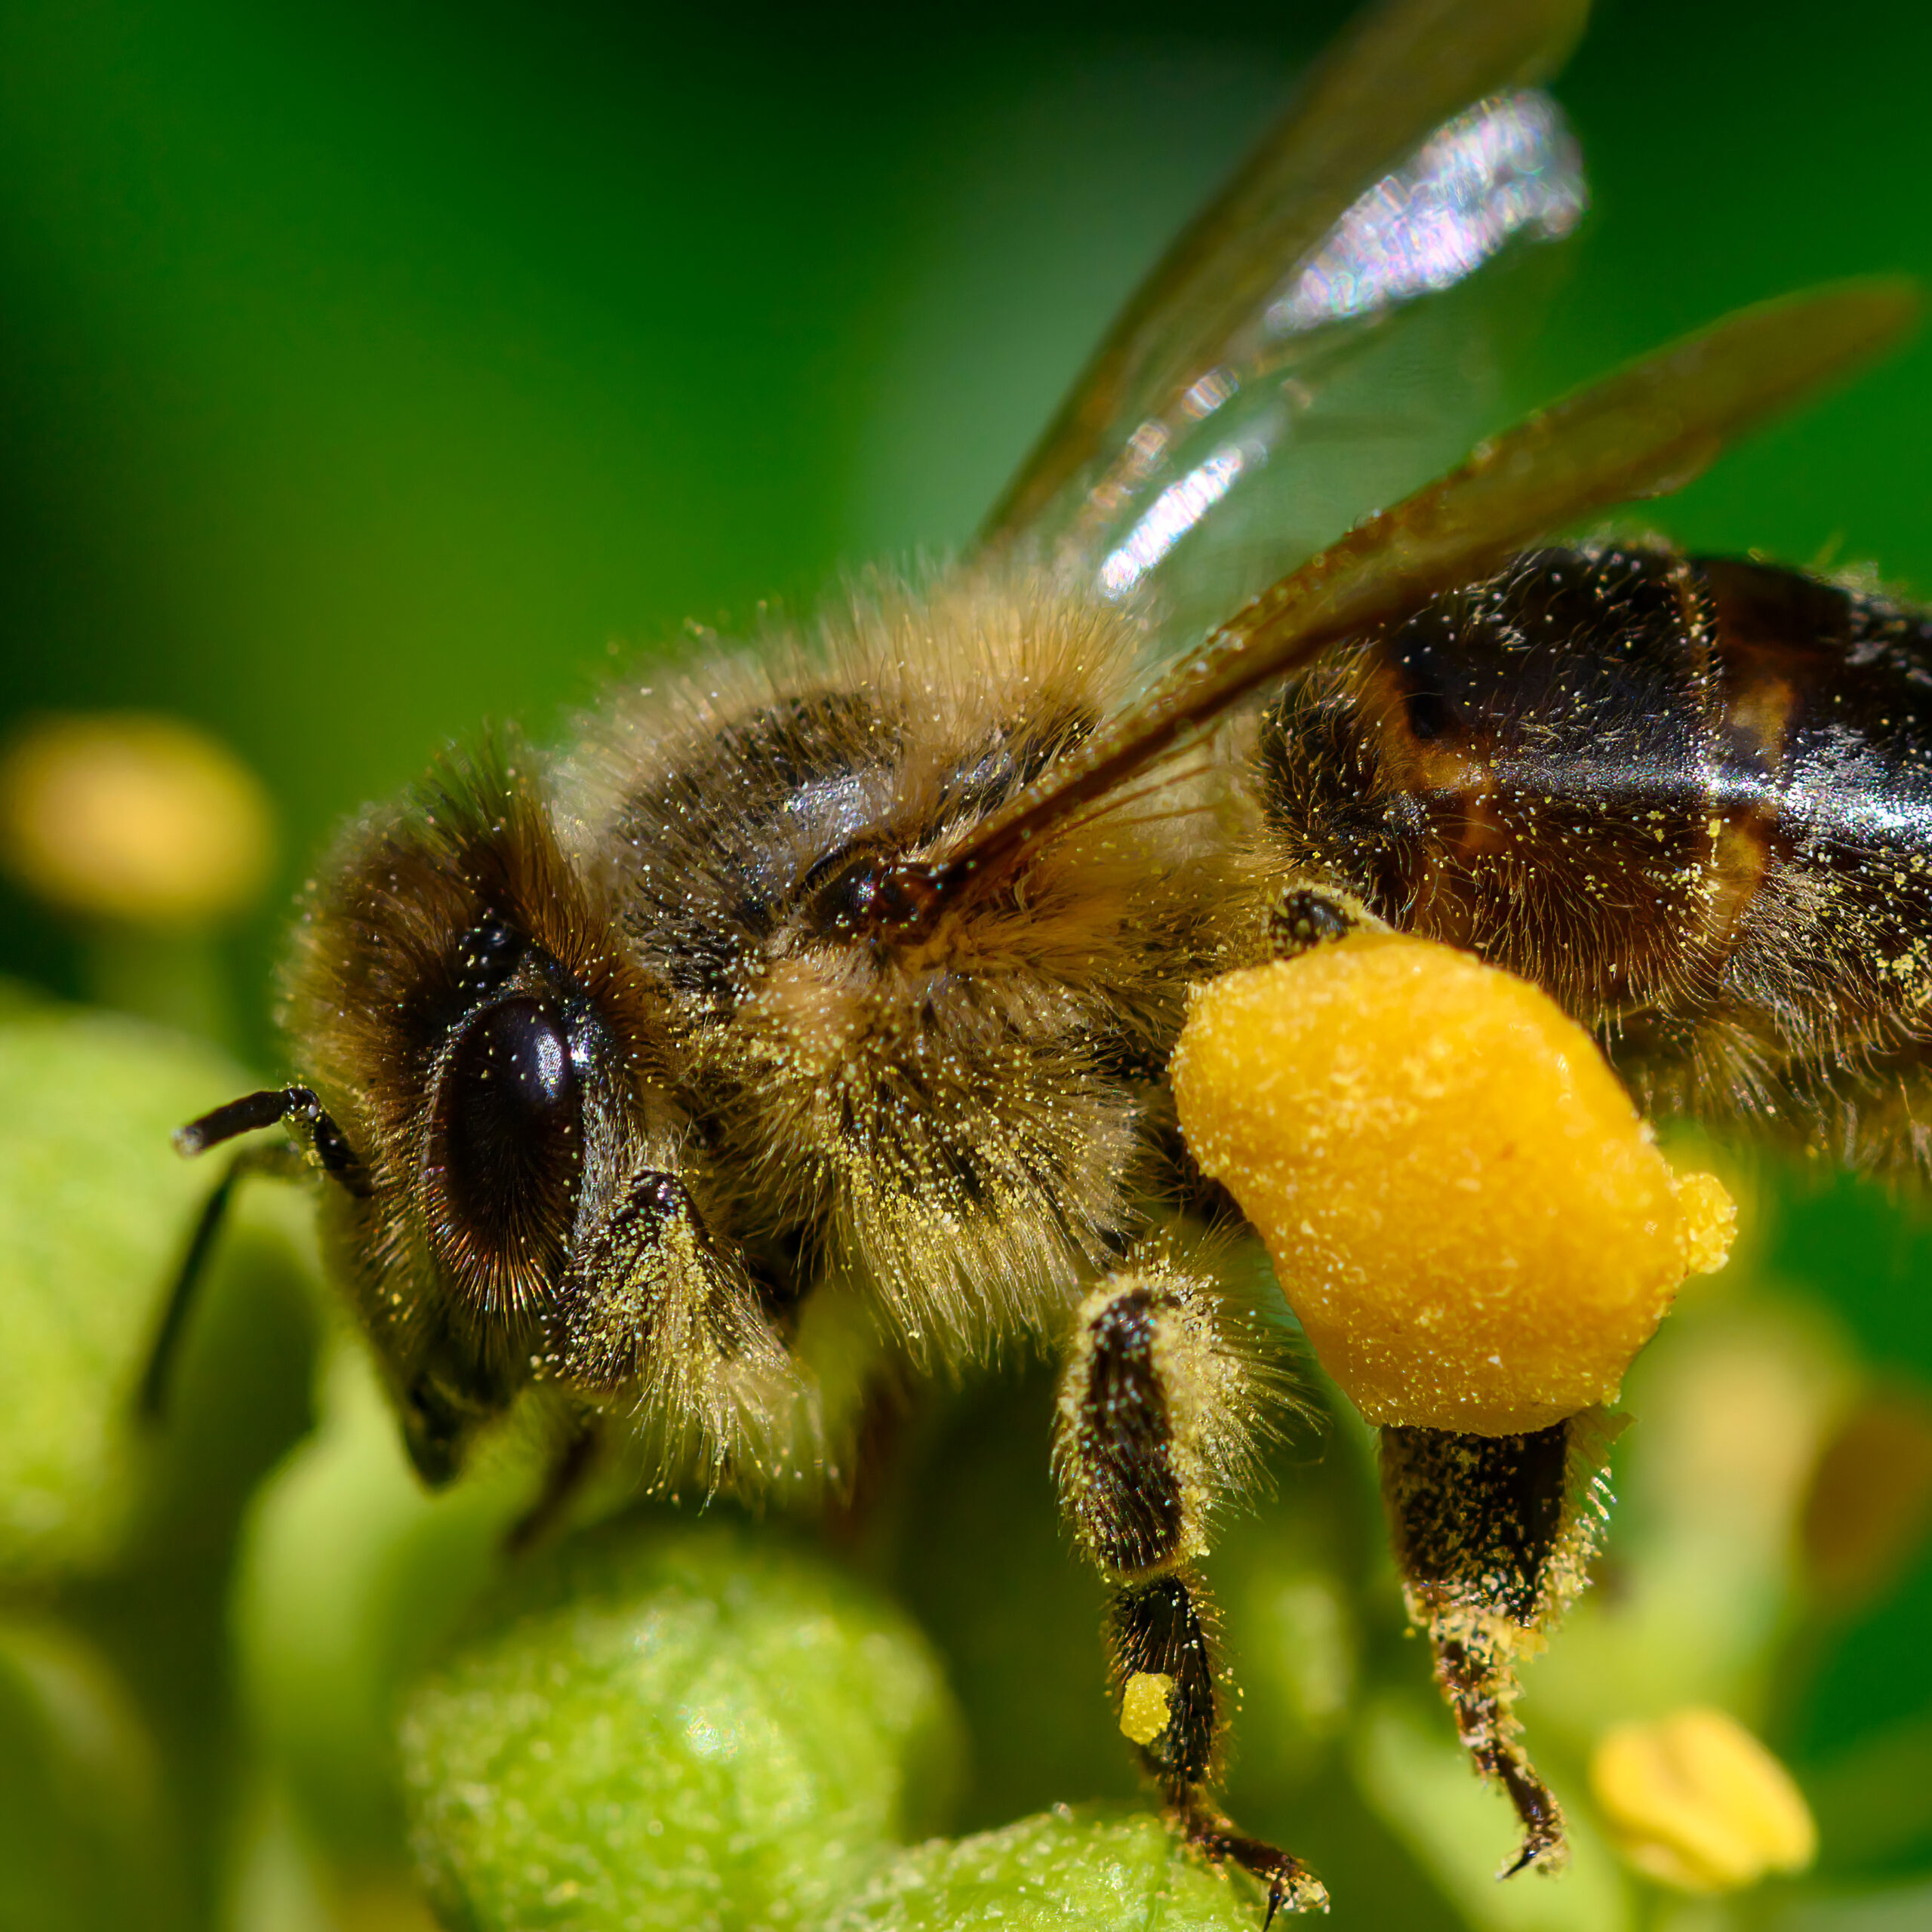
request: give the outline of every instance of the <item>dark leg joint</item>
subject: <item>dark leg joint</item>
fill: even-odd
[[[1198,1589],[1177,1572],[1120,1590],[1114,1598],[1110,1619],[1115,1677],[1122,1698],[1122,1730],[1140,1749],[1146,1763],[1175,1798],[1209,1776],[1217,1726],[1214,1675],[1208,1634],[1204,1626]]]
[[[1382,1437],[1385,1487],[1400,1565],[1410,1586],[1441,1589],[1459,1603],[1497,1610],[1527,1628],[1536,1626],[1549,1568],[1564,1524],[1568,1468],[1568,1423],[1559,1423],[1541,1430],[1515,1435],[1490,1436],[1413,1427],[1386,1429]]]
[[[1079,1519],[1096,1560],[1116,1574],[1143,1573],[1164,1567],[1180,1557],[1184,1529],[1184,1503],[1174,1464],[1168,1398],[1155,1362],[1155,1299],[1149,1290],[1137,1289],[1122,1294],[1106,1306],[1092,1325],[1086,1386],[1079,1393],[1074,1438],[1081,1479],[1074,1490]]]
[[[1386,928],[1345,894],[1317,886],[1296,886],[1284,891],[1268,914],[1267,935],[1272,957],[1289,959],[1361,930],[1383,931]]]
[[[595,1416],[583,1416],[551,1463],[543,1487],[529,1508],[506,1532],[503,1546],[506,1556],[519,1556],[548,1537],[556,1529],[595,1466],[601,1445],[601,1432]]]
[[[1206,1798],[1217,1731],[1216,1683],[1204,1593],[1186,1572],[1178,1571],[1119,1590],[1114,1601],[1109,1621],[1115,1673],[1122,1695],[1121,1729],[1140,1747],[1143,1761],[1158,1777],[1189,1844],[1217,1863],[1232,1861],[1267,1887],[1267,1921],[1280,1910],[1327,1909],[1326,1890],[1301,1862],[1272,1845],[1241,1833]]]
[[[1524,1837],[1517,1855],[1500,1875],[1507,1878],[1539,1863],[1560,1866],[1567,1852],[1564,1818],[1560,1806],[1511,1734],[1512,1727],[1504,1690],[1506,1667],[1493,1657],[1486,1659],[1460,1641],[1442,1638],[1436,1643],[1438,1678],[1454,1711],[1461,1738],[1479,1773],[1500,1784],[1522,1826]]]
[[[1564,1814],[1517,1740],[1515,1657],[1525,1635],[1545,1631],[1580,1584],[1588,1536],[1576,1534],[1571,1487],[1573,1419],[1540,1430],[1500,1438],[1414,1427],[1386,1428],[1382,1439],[1383,1489],[1412,1620],[1429,1635],[1439,1685],[1455,1716],[1461,1741],[1480,1774],[1500,1785],[1523,1827],[1523,1844],[1504,1876],[1534,1865],[1555,1870],[1565,1856]]]
[[[1172,1818],[1189,1844],[1217,1863],[1232,1860],[1267,1886],[1269,1920],[1281,1909],[1326,1909],[1326,1893],[1298,1860],[1237,1831],[1208,1798],[1221,1724],[1211,1604],[1188,1559],[1203,1547],[1200,1518],[1208,1503],[1197,1444],[1191,1462],[1168,1381],[1209,1362],[1214,1343],[1204,1326],[1190,1327],[1186,1286],[1143,1275],[1106,1283],[1082,1308],[1062,1386],[1056,1461],[1064,1503],[1085,1548],[1114,1587],[1106,1632],[1120,1727],[1161,1789]]]

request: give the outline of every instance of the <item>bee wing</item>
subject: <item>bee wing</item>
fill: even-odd
[[[1311,72],[1294,108],[1175,243],[1131,300],[984,528],[983,546],[1041,555],[1115,596],[1158,583],[1171,635],[1201,610],[1217,617],[1345,528],[1364,508],[1402,494],[1471,445],[1492,387],[1484,350],[1492,318],[1459,287],[1477,266],[1515,241],[1555,238],[1574,228],[1586,202],[1580,158],[1554,103],[1523,88],[1555,69],[1582,29],[1588,0],[1389,0],[1366,14]]]
[[[1700,474],[1730,440],[1897,343],[1921,315],[1921,297],[1909,282],[1873,281],[1842,285],[1746,309],[1532,416],[1479,448],[1457,469],[1367,521],[1254,598],[1170,671],[1129,713],[1101,730],[976,829],[969,848],[947,856],[946,872],[960,882],[995,871],[1053,825],[1187,741],[1258,687],[1293,671],[1327,645],[1405,618],[1436,592],[1478,578],[1504,556],[1552,531],[1630,500],[1669,493]]]

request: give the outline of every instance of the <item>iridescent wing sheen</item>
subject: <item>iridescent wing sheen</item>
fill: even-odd
[[[1133,709],[1056,762],[1049,772],[976,829],[969,844],[945,857],[945,889],[961,894],[1001,870],[1066,816],[1190,741],[1255,689],[1294,671],[1326,647],[1405,618],[1437,592],[1472,580],[1535,539],[1622,503],[1675,491],[1701,472],[1729,441],[1895,344],[1918,321],[1924,305],[1915,286],[1893,280],[1845,284],[1746,309],[1538,413],[1480,448],[1457,468],[1366,521],[1252,600],[1174,666]]]
[[[984,528],[984,548],[1042,556],[1113,597],[1156,591],[1166,637],[1184,641],[1344,530],[1361,512],[1409,490],[1469,448],[1493,405],[1496,269],[1466,286],[1478,266],[1570,232],[1586,205],[1580,158],[1555,103],[1528,86],[1555,69],[1582,28],[1587,0],[1390,0],[1366,14],[1309,75],[1294,109],[1174,245],[1131,302]]]

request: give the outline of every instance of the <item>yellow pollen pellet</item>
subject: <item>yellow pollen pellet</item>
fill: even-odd
[[[1323,1364],[1367,1420],[1499,1435],[1531,1431],[1614,1398],[1629,1362],[1656,1328],[1687,1273],[1721,1266],[1730,1247],[1735,1208],[1715,1177],[1675,1175],[1592,1039],[1537,987],[1447,947],[1404,935],[1359,934],[1297,957],[1230,974],[1195,990],[1171,1071],[1183,1133],[1202,1171],[1226,1185],[1267,1247],[1284,1291]]]
[[[1119,1727],[1129,1740],[1143,1747],[1150,1744],[1168,1725],[1174,1679],[1166,1673],[1134,1672],[1126,1680]]]

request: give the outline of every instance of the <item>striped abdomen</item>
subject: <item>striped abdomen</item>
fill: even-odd
[[[1285,874],[1344,884],[1389,923],[1464,946],[1540,983],[1600,1035],[1648,1106],[1789,1116],[1807,1132],[1856,1137],[1855,1155],[1905,1132],[1932,980],[1932,617],[1784,569],[1645,549],[1531,552],[1484,583],[1438,598],[1402,628],[1312,672],[1264,724],[1260,775],[1272,849]],[[1882,1100],[1885,1121],[1859,1119]]]

